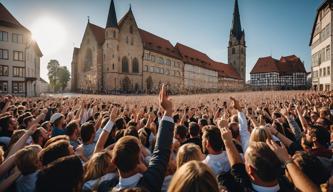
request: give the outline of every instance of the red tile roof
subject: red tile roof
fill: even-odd
[[[297,56],[293,55],[289,55],[291,56],[281,57],[280,60],[275,59],[270,56],[269,57],[259,58],[257,62],[251,71],[250,74],[260,73],[264,73],[275,72],[280,73],[280,75],[296,73],[297,72],[306,73],[306,71],[304,65],[300,59]]]
[[[97,42],[98,42],[99,45],[102,45],[104,43],[105,39],[105,29],[96,25],[92,24],[93,23],[88,23],[88,26],[91,30],[95,37]]]
[[[23,29],[29,32],[30,32],[29,30],[19,23],[16,19],[7,9],[1,2],[0,4],[0,24],[10,27],[18,27]]]
[[[143,44],[144,48],[151,51],[163,54],[164,55],[178,59],[181,59],[181,57],[177,49],[167,40],[151,33],[146,31],[142,29],[139,29],[139,31]]]
[[[217,74],[221,77],[230,78],[241,80],[241,78],[238,72],[229,64],[227,64],[219,62],[215,62],[212,66],[213,69],[219,73]]]

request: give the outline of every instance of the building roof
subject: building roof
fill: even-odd
[[[114,3],[114,0],[111,0],[110,6],[109,10],[108,17],[106,25],[106,28],[111,27],[118,27],[117,19],[116,14]]]
[[[242,31],[240,16],[239,11],[238,0],[235,0],[235,4],[234,8],[233,19],[232,23],[231,34],[239,40],[241,39],[244,34],[244,31]]]
[[[74,47],[73,54],[76,55],[79,53],[80,48]]]
[[[209,69],[212,69],[208,66],[212,65],[212,63],[214,63],[206,54],[192,48],[187,46],[180,43],[177,43],[175,47],[178,49],[184,63],[187,63],[201,67]]]
[[[230,78],[241,80],[240,74],[229,64],[227,64],[219,62],[214,62],[213,66],[212,64],[212,69],[213,69],[219,73],[217,74],[221,77]]]
[[[96,25],[93,24],[89,22],[88,25],[88,26],[91,30],[96,39],[96,40],[100,46],[101,45],[104,43],[105,39],[105,29]]]
[[[170,42],[170,41],[158,36],[146,31],[142,29],[139,29],[139,31],[143,44],[144,48],[148,50],[172,57],[177,59],[181,59],[181,57],[178,51]]]
[[[303,63],[298,57],[294,55],[290,55],[290,56],[281,57],[280,60],[275,59],[270,56],[261,58],[258,59],[257,62],[251,71],[250,74],[261,73],[266,73],[275,72],[279,73],[283,75],[286,74],[290,74],[298,72],[302,73],[306,73],[306,71]]]
[[[0,24],[5,26],[12,27],[16,27],[21,28],[27,31],[27,32],[31,32],[30,31],[17,21],[17,20],[8,10],[1,2],[0,4]]]
[[[32,45],[39,56],[42,57],[43,55],[43,53],[41,51],[40,47],[39,47],[37,42],[36,41],[32,41]]]
[[[44,80],[44,79],[40,77],[40,82],[48,84],[48,82]]]
[[[331,6],[329,7],[332,8],[333,0],[324,0],[321,4],[317,10],[316,16],[314,22],[311,35],[309,45],[310,46],[312,45],[312,41],[314,36],[316,26],[316,22],[317,22],[320,11],[323,10],[327,5]]]

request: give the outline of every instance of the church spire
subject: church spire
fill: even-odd
[[[118,27],[117,19],[116,14],[114,3],[114,0],[111,0],[111,2],[109,10],[108,17],[107,21],[106,28],[111,27]]]
[[[243,34],[243,32],[241,26],[240,15],[239,13],[238,0],[235,0],[235,4],[234,8],[233,19],[232,25],[231,34],[237,38],[239,40],[240,40]]]

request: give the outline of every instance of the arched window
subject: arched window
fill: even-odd
[[[128,73],[129,71],[128,61],[127,57],[123,57],[122,62],[122,72],[124,73]]]
[[[139,63],[137,58],[134,58],[132,62],[132,72],[135,73],[139,73]]]
[[[92,60],[92,53],[91,49],[87,49],[84,60],[84,71],[89,71],[91,68],[93,64],[91,63],[93,63]]]
[[[232,48],[232,54],[235,54],[235,48]]]

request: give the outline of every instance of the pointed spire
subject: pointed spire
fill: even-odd
[[[233,20],[231,32],[233,36],[234,35],[238,40],[240,40],[243,34],[243,32],[241,26],[240,16],[239,11],[238,0],[235,0],[235,5],[234,7]]]
[[[114,0],[111,0],[111,2],[109,10],[108,17],[107,21],[106,28],[111,27],[118,27],[117,19],[116,14],[114,3]]]

